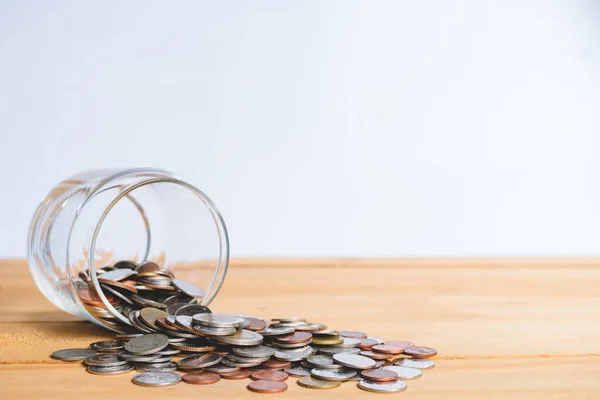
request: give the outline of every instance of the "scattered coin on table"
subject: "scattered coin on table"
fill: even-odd
[[[426,359],[437,355],[437,350],[402,340],[387,340],[359,331],[328,329],[326,325],[297,316],[267,319],[243,314],[213,314],[208,307],[201,305],[205,292],[194,284],[178,278],[170,271],[152,262],[144,262],[138,265],[130,261],[123,261],[97,270],[100,287],[93,286],[91,270],[80,273],[77,292],[86,309],[95,317],[102,319],[117,332],[116,339],[92,342],[89,347],[58,350],[51,354],[51,358],[64,361],[83,361],[88,373],[99,375],[120,375],[136,370],[142,372],[133,377],[132,382],[138,385],[150,387],[173,386],[182,381],[199,386],[218,383],[222,379],[231,380],[252,379],[246,389],[259,393],[279,393],[286,390],[292,376],[300,387],[314,389],[333,389],[340,386],[342,381],[357,381],[360,389],[378,393],[391,393],[406,390],[407,384],[402,381],[420,378],[425,370],[434,367],[436,362]],[[97,290],[103,290],[103,296],[99,296]],[[120,315],[119,319],[114,313],[115,309]]]

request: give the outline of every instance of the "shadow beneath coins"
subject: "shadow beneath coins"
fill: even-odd
[[[103,338],[110,339],[114,339],[115,333],[99,326],[88,321],[79,321],[75,322],[57,322],[45,323],[44,330],[52,334],[68,339],[83,338],[89,338],[94,340]]]

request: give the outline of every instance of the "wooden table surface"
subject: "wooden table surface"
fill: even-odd
[[[408,391],[390,396],[414,399],[503,399],[507,398],[560,399],[600,399],[600,259],[446,259],[358,260],[233,260],[224,287],[210,307],[216,312],[238,313],[268,317],[300,315],[335,329],[360,330],[385,339],[409,340],[439,349],[435,369],[425,371],[423,379],[408,382]],[[230,399],[270,397],[246,391],[247,381],[224,381],[208,386],[182,384],[168,388],[144,388],[130,383],[133,374],[109,377],[88,374],[81,365],[51,360],[48,355],[54,350],[72,347],[86,347],[91,341],[112,338],[110,333],[90,323],[81,321],[55,308],[36,288],[24,260],[2,260],[0,264],[0,399],[145,399]],[[271,396],[279,398],[373,398],[379,395],[358,390],[354,383],[344,383],[338,390],[318,391],[299,387],[291,377],[288,392]]]

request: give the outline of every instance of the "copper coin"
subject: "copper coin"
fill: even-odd
[[[290,334],[285,335],[281,336],[276,336],[274,340],[277,342],[288,344],[295,344],[302,343],[308,341],[312,339],[312,335],[310,332],[302,331],[297,331]]]
[[[411,347],[404,350],[404,353],[413,357],[416,358],[422,359],[432,357],[436,355],[438,353],[436,349],[427,347],[417,346],[413,346],[415,347]]]
[[[223,379],[236,380],[245,379],[249,377],[252,373],[252,371],[244,369],[240,369],[240,370],[229,372],[220,372],[219,374]]]
[[[159,271],[160,267],[155,263],[150,261],[142,264],[138,266],[136,270],[138,274],[143,273]]]
[[[291,362],[287,361],[284,361],[272,359],[262,363],[260,366],[264,368],[273,369],[281,369],[286,368],[291,366]]]
[[[190,384],[197,384],[204,385],[217,383],[221,378],[219,374],[207,372],[201,372],[199,373],[188,373],[183,375],[183,381]]]
[[[135,288],[135,285],[128,284],[124,282],[112,281],[105,281],[100,278],[99,277],[98,281],[113,288],[117,288],[125,290],[125,291],[137,294],[138,292],[137,288]]]
[[[361,371],[361,376],[366,379],[371,381],[378,382],[390,382],[398,380],[398,375],[395,371],[387,370],[380,368],[376,369],[366,370]]]
[[[383,344],[388,345],[396,346],[406,348],[413,347],[414,345],[414,343],[407,341],[387,341]]]
[[[180,332],[180,330],[175,327],[174,327],[167,322],[165,317],[160,317],[156,319],[156,325],[163,329],[166,329],[171,331]]]
[[[82,289],[78,291],[79,297],[84,303],[95,306],[104,307],[104,303],[102,301],[99,296],[87,289]],[[119,302],[117,298],[110,296],[105,296],[110,304],[113,305]]]
[[[265,380],[284,381],[288,379],[289,375],[283,371],[273,370],[262,370],[258,371],[252,372],[251,379],[258,381],[261,380]]]
[[[350,338],[362,339],[367,338],[367,334],[362,332],[354,331],[340,331],[340,336]]]
[[[375,360],[385,360],[390,358],[393,356],[392,354],[380,353],[372,351],[361,351],[360,354],[361,355],[371,358]]]
[[[259,380],[250,383],[247,388],[251,391],[259,393],[280,393],[285,391],[288,387],[286,383],[278,381],[270,380]]]
[[[360,339],[360,344],[357,346],[362,350],[366,350],[364,351],[371,350],[373,346],[379,344],[376,340],[370,339]]]
[[[254,331],[259,331],[265,329],[267,325],[265,321],[257,318],[248,317],[250,318],[246,318],[247,324],[244,329],[246,329]]]
[[[392,354],[401,354],[405,349],[404,347],[389,345],[385,345],[378,344],[380,345],[374,345],[372,348],[373,351],[381,353]]]

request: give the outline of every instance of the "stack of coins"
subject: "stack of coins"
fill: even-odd
[[[101,281],[108,287],[116,288],[115,282],[140,289],[149,285],[151,290],[141,290],[147,297],[129,295],[115,289],[123,298],[116,295],[114,304],[126,315],[132,326],[127,332],[117,334],[116,340],[91,343],[89,349],[65,349],[52,353],[52,358],[67,361],[84,361],[88,372],[100,375],[124,374],[135,370],[141,373],[131,379],[137,385],[158,387],[174,385],[182,381],[189,384],[204,385],[217,383],[221,379],[252,379],[247,389],[259,393],[278,393],[286,390],[288,377],[296,377],[300,386],[313,389],[330,389],[338,387],[344,382],[357,382],[358,387],[371,392],[386,393],[404,391],[407,386],[405,381],[422,377],[422,370],[435,367],[435,363],[427,359],[438,354],[434,348],[416,346],[411,342],[398,340],[388,341],[356,331],[335,331],[322,324],[309,322],[302,317],[273,318],[269,321],[256,317],[228,314],[213,314],[210,309],[195,303],[202,292],[193,285],[176,280],[170,273],[162,272],[158,275],[148,275],[148,271],[142,268],[145,263],[135,269],[124,267],[114,268],[103,273],[112,278]],[[124,298],[131,300],[133,304],[122,305]],[[121,282],[125,275],[134,283]],[[160,291],[169,290],[170,297]],[[147,267],[153,272],[158,272],[154,267]]]

